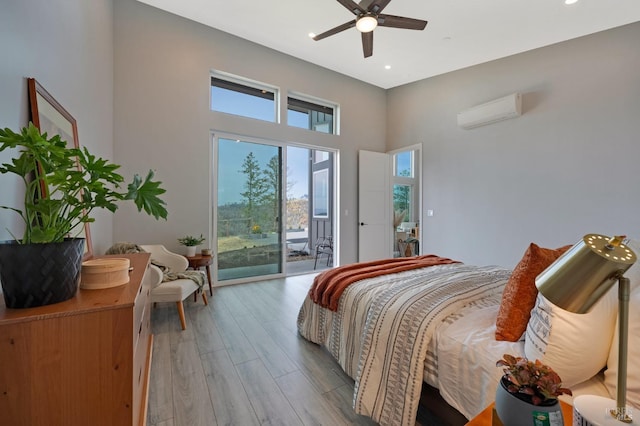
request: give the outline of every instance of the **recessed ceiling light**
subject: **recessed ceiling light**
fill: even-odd
[[[566,0],[563,2],[567,5],[571,5],[574,4],[578,2],[578,0]]]
[[[387,70],[391,69],[391,65],[386,65],[383,67]]]

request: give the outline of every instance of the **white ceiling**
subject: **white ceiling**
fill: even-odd
[[[385,89],[570,39],[630,23],[640,21],[640,0],[581,0],[575,5],[565,5],[563,0],[392,0],[382,13],[428,20],[425,31],[378,27],[374,31],[373,56],[364,59],[360,34],[354,27],[318,42],[308,37],[310,31],[318,34],[353,19],[354,15],[335,0],[138,0],[145,3],[352,77]]]

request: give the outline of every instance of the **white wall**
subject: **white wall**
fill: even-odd
[[[211,231],[210,214],[211,131],[215,130],[282,141],[316,145],[340,150],[340,176],[341,264],[357,260],[357,150],[385,151],[385,136],[386,92],[381,89],[324,69],[191,21],[167,13],[133,0],[115,0],[115,156],[127,175],[153,168],[167,190],[168,220],[157,222],[144,215],[133,214],[134,209],[128,206],[119,210],[115,218],[114,241],[159,242],[174,250],[181,250],[175,239],[186,234],[207,234]],[[214,112],[209,111],[210,72],[213,68],[277,86],[284,93],[290,90],[337,102],[341,109],[341,135],[334,136]]]
[[[80,144],[88,147],[95,154],[110,159],[113,155],[113,8],[111,0],[68,0],[64,1],[36,0],[22,1],[0,0],[0,51],[2,55],[0,62],[0,126],[17,131],[29,122],[27,83],[26,77],[34,77],[77,119]],[[0,175],[0,205],[10,205],[21,208],[23,193],[20,181],[8,175]],[[23,227],[17,215],[7,210],[0,210],[0,240],[11,239],[7,227],[19,237],[22,233]],[[93,238],[98,242],[111,240],[112,228],[112,215],[108,213],[99,213],[91,231]],[[9,162],[15,153],[3,151],[0,155],[0,162]]]
[[[475,264],[496,264],[513,267],[531,241],[546,247],[555,247],[574,243],[586,233],[640,235],[640,53],[640,22],[631,25],[536,50],[392,89],[388,93],[387,141],[389,150],[422,142],[424,166],[424,209],[434,209],[434,217],[424,217],[424,252],[433,252]],[[465,109],[514,92],[523,92],[524,116],[471,130],[463,130],[456,126],[456,114]]]

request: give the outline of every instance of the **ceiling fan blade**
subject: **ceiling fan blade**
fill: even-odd
[[[424,30],[427,24],[427,21],[416,19],[404,17],[390,15],[386,15],[380,14],[378,17],[378,25],[380,26],[398,28],[418,30]]]
[[[336,0],[355,15],[357,16],[361,14],[366,13],[366,9],[364,9],[358,4],[355,1],[351,0]]]
[[[369,31],[371,32],[362,33],[362,42],[364,57],[366,58],[372,56],[373,50],[373,31]]]
[[[377,14],[381,13],[384,8],[389,4],[391,0],[362,0],[360,3],[360,7],[371,13]]]
[[[313,40],[317,41],[330,36],[338,33],[350,28],[355,27],[356,22],[353,20],[348,22],[331,29],[325,32],[320,34],[313,37]]]

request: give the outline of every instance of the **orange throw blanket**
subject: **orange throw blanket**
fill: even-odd
[[[309,293],[313,302],[333,311],[337,311],[340,296],[349,285],[359,280],[431,266],[444,264],[459,263],[458,261],[433,255],[425,255],[407,258],[397,258],[378,260],[341,266],[323,272],[316,276]]]

